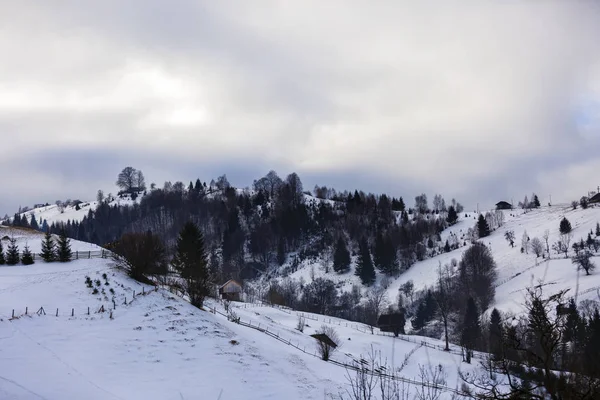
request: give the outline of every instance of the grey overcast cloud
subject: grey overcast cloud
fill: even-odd
[[[554,202],[577,199],[600,184],[600,2],[592,1],[288,1],[104,1],[2,1],[0,47],[0,130],[2,183],[0,213],[14,213],[19,206],[68,198],[93,199],[98,188],[114,192],[117,173],[128,164],[143,171],[149,182],[207,180],[225,173],[233,185],[244,187],[274,168],[281,176],[296,171],[307,189],[319,185],[401,195],[410,202],[419,192],[455,197],[469,207],[537,193],[544,203],[551,193]]]

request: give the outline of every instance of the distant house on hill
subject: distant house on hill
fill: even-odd
[[[496,204],[496,209],[499,210],[510,210],[513,208],[512,204],[509,203],[505,201],[501,201]]]
[[[598,193],[596,194],[590,198],[589,197],[588,203],[591,204],[596,204],[600,203],[600,193]]]
[[[219,294],[222,299],[233,301],[241,301],[242,296],[242,284],[235,280],[231,279],[219,287]]]

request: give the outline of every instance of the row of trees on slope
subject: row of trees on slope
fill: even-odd
[[[218,271],[218,280],[232,277],[240,279],[249,278],[268,271],[270,267],[288,262],[291,272],[305,259],[324,260],[340,274],[349,270],[348,256],[340,250],[343,246],[351,256],[368,247],[376,268],[386,275],[395,275],[417,261],[458,247],[459,243],[444,245],[440,239],[440,232],[458,219],[462,206],[454,200],[447,205],[444,199],[437,194],[434,199],[434,209],[429,208],[426,195],[416,196],[414,208],[407,209],[403,199],[360,192],[338,192],[324,188],[315,189],[315,194],[327,197],[323,199],[306,198],[300,178],[295,172],[282,179],[272,170],[266,176],[255,181],[252,190],[237,190],[230,185],[224,175],[208,185],[198,179],[188,185],[166,182],[162,189],[152,184],[149,191],[138,204],[127,206],[110,205],[102,202],[80,222],[69,221],[65,224],[52,224],[48,230],[54,233],[64,228],[70,237],[103,245],[121,238],[123,234],[152,232],[164,243],[167,253],[172,254],[178,234],[187,221],[195,222],[203,233],[211,266]],[[372,274],[369,270],[362,281],[370,283]]]
[[[487,359],[481,363],[485,370],[481,373],[462,374],[462,378],[475,390],[470,394],[479,399],[590,399],[599,398],[600,394],[600,314],[597,306],[587,310],[578,308],[573,297],[568,296],[566,290],[545,296],[543,292],[544,288],[540,285],[527,290],[525,306],[527,313],[519,318],[503,315],[495,309],[491,313],[489,318],[481,323],[473,325],[473,329],[478,332],[477,346],[488,353]]]
[[[47,262],[51,262],[55,261],[66,262],[71,261],[72,257],[72,253],[70,245],[70,240],[64,231],[55,242],[51,234],[47,232],[42,242],[42,246],[40,254],[41,259]],[[22,252],[20,252],[15,238],[10,238],[5,254],[1,240],[0,243],[0,265],[15,265],[20,262],[24,265],[32,265],[35,261],[35,257],[26,243]]]
[[[187,294],[192,304],[202,308],[205,297],[211,294],[211,290],[214,286],[214,280],[208,265],[203,235],[197,225],[192,222],[187,222],[183,227],[178,236],[174,256],[170,258],[160,238],[150,232],[144,234],[138,233],[132,233],[124,234],[120,239],[109,244],[109,248],[113,253],[113,258],[117,264],[126,270],[131,277],[139,281],[149,283],[157,282],[171,285],[178,288]],[[177,272],[177,277],[169,280],[167,277],[171,271]]]

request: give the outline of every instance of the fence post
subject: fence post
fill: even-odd
[[[12,311],[12,317],[14,320],[14,308]]]
[[[145,288],[143,285],[142,290],[142,294],[145,294]]]
[[[74,308],[72,308],[72,317],[74,317]]]
[[[59,311],[59,310],[57,307],[56,313],[56,317],[58,317]]]
[[[133,292],[133,298],[135,298],[135,289]]]
[[[88,315],[90,315],[90,307],[88,307],[87,314]]]
[[[88,259],[91,259],[91,251],[89,251],[88,254]]]
[[[28,313],[28,307],[26,307],[25,315],[29,314]]]

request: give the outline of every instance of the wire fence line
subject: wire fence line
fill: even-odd
[[[446,350],[445,346],[433,344],[424,340],[419,340],[411,338],[409,335],[400,335],[396,336],[390,332],[384,332],[377,328],[362,324],[358,324],[348,323],[342,324],[341,321],[323,316],[320,318],[316,315],[312,315],[301,312],[295,312],[298,316],[309,320],[318,321],[335,325],[348,327],[365,334],[373,334],[375,335],[396,338],[403,341],[415,344],[435,350],[442,351],[459,356],[464,357],[463,351],[451,348]],[[243,308],[254,307],[267,307],[280,308],[277,306],[271,305],[267,303],[243,303],[249,307],[244,306]],[[487,360],[485,355],[477,353],[473,353],[472,358],[482,360]],[[593,290],[589,289],[588,292]],[[239,308],[242,306],[236,306]]]
[[[426,387],[450,393],[461,396],[466,396],[466,393],[454,388],[422,380],[417,380],[401,376],[395,374],[391,375],[385,373],[380,370],[371,370],[365,367],[363,360],[359,360],[353,364],[350,364],[329,358],[328,362],[346,369],[358,372],[359,371],[363,372],[369,375],[384,379],[388,379],[413,385]],[[321,358],[316,348],[312,351],[306,349],[306,346],[301,346],[299,341],[294,342],[279,335],[279,332],[269,331],[268,326],[254,323],[250,320],[244,321],[239,317],[224,313],[218,310],[214,305],[213,307],[209,307],[209,311],[224,317],[233,322],[238,324],[261,332],[269,336],[306,354],[317,358]]]
[[[145,296],[158,291],[158,287],[152,288],[148,290],[143,286],[141,292],[133,291],[129,300],[126,294],[122,299],[117,300],[113,298],[108,304],[104,303],[88,306],[66,307],[61,310],[61,308],[52,308],[41,306],[37,309],[26,306],[23,308],[13,308],[10,316],[9,321],[17,319],[26,316],[53,316],[57,317],[62,316],[74,317],[79,316],[89,316],[93,314],[99,314],[108,313],[112,319],[113,312],[120,307],[128,306],[135,302],[141,296]]]

